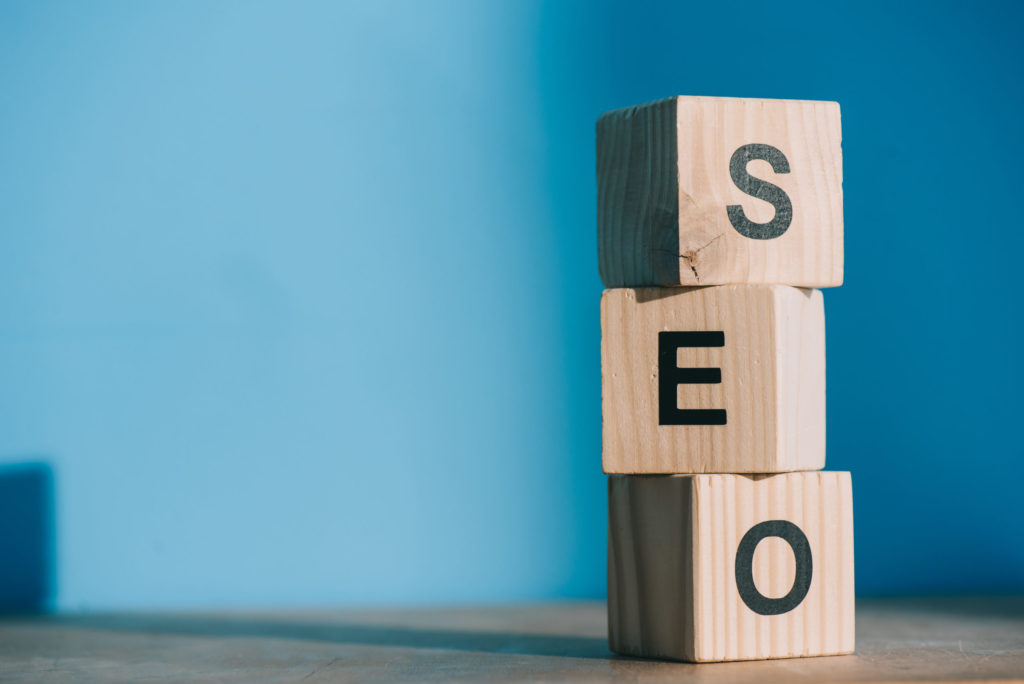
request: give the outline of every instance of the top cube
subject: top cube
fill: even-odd
[[[840,112],[837,102],[693,97],[677,97],[603,114],[597,124],[598,234],[600,273],[606,287],[719,285],[724,284],[781,284],[805,287],[840,286],[843,278],[842,166]]]

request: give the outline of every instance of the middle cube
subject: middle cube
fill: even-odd
[[[606,473],[642,474],[667,473],[766,473],[822,469],[825,462],[825,354],[823,301],[821,291],[774,285],[728,285],[719,287],[607,289],[601,299],[602,361],[603,466]]]

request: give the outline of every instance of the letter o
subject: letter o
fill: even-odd
[[[783,614],[796,608],[804,599],[810,588],[812,575],[812,554],[807,537],[798,526],[791,522],[783,520],[771,520],[756,524],[743,536],[737,549],[735,561],[735,576],[738,592],[744,603],[754,612],[766,616]],[[795,557],[795,576],[793,586],[785,596],[775,599],[764,596],[755,586],[753,575],[753,556],[758,543],[766,537],[778,537],[786,541],[792,549]]]

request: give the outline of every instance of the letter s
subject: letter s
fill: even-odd
[[[770,145],[753,143],[742,146],[733,153],[730,162],[730,173],[733,181],[740,190],[754,197],[770,203],[775,207],[776,213],[772,220],[766,223],[756,223],[748,219],[740,205],[728,205],[727,210],[729,219],[735,229],[747,238],[766,240],[778,237],[785,233],[792,221],[792,204],[790,198],[781,188],[766,181],[751,176],[747,171],[748,162],[755,159],[768,161],[775,173],[790,173],[789,162],[780,150]]]

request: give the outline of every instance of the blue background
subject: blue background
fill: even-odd
[[[0,5],[0,461],[0,479],[35,483],[18,505],[37,511],[39,541],[28,562],[54,565],[47,593],[60,609],[519,600],[604,596],[605,479],[600,470],[599,303],[595,217],[594,122],[602,111],[675,94],[831,99],[843,106],[847,282],[825,294],[828,325],[828,468],[854,471],[858,589],[862,594],[1024,591],[1021,309],[1016,291],[1021,269],[1022,52],[1020,4],[904,3],[505,3],[7,2]]]

